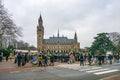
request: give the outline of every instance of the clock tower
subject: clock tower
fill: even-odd
[[[43,21],[41,15],[40,16],[38,20],[37,31],[37,49],[38,51],[42,51],[43,50],[42,47],[43,49],[43,44],[44,32]]]

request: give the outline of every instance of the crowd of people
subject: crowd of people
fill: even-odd
[[[96,64],[100,65],[105,64],[112,64],[114,62],[119,63],[120,61],[119,62],[120,58],[120,55],[116,54],[116,55],[109,54],[108,56],[105,56],[101,54],[97,55],[99,56],[94,56],[90,54],[87,55],[85,54],[86,55],[80,54],[79,58],[80,62],[80,66],[82,66],[83,64],[83,66],[87,64],[89,65]]]
[[[54,62],[66,63],[70,64],[76,62],[80,62],[80,66],[91,65],[98,64],[96,65],[108,64],[112,64],[114,62],[119,63],[120,61],[120,55],[118,54],[113,55],[111,54],[107,56],[105,55],[99,54],[96,56],[94,56],[90,54],[81,54],[75,53],[77,54],[72,53],[68,54],[68,53],[65,54],[61,53],[63,54],[59,53],[46,53],[32,54],[24,53],[20,52],[16,54],[14,58],[15,58],[14,60],[15,64],[16,62],[18,66],[19,67],[27,65],[25,64],[29,62],[30,63],[33,65],[37,65],[37,66],[41,67],[45,66],[43,67],[50,66],[54,66]],[[10,53],[10,57],[9,55],[10,61],[12,58],[12,53]],[[0,62],[2,58],[2,56],[3,55],[1,52],[0,57]],[[6,58],[6,61],[8,61],[8,55]]]
[[[68,63],[69,64],[73,63],[77,61],[78,63],[78,61],[80,62],[80,66],[91,65],[96,64],[100,65],[105,64],[112,64],[114,62],[119,63],[120,61],[119,62],[120,58],[120,55],[116,54],[117,55],[111,55],[111,54],[108,56],[104,56],[100,54],[98,56],[94,56],[90,54],[72,54],[74,53],[68,54],[56,54],[58,53],[54,54],[55,53],[51,54],[43,54],[41,53],[37,55],[38,54],[33,55],[23,54],[22,55],[19,53],[16,58],[15,60],[18,62],[18,65],[19,67],[21,63],[23,67],[26,63],[27,62],[31,62],[31,64],[41,66],[39,67],[45,66],[43,67],[48,66],[54,66],[54,62]]]
[[[44,66],[50,66],[48,65],[53,66],[54,66],[55,58],[55,56],[51,54],[49,55],[45,55],[41,53],[39,54],[33,54],[29,55],[28,53],[19,53],[15,55],[15,63],[19,64],[18,65],[18,67],[24,66],[27,62],[29,62],[34,65],[38,65],[40,67],[44,67],[42,66],[46,67]]]

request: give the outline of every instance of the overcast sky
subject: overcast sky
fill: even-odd
[[[120,32],[120,0],[4,0],[4,4],[8,11],[12,16],[12,18],[16,25],[22,27],[23,29],[23,35],[24,35],[21,39],[24,41],[36,46],[37,42],[36,26],[37,26],[38,19],[41,13],[43,21],[44,28],[45,30],[44,37],[47,38],[48,38],[54,35],[57,36],[58,28],[61,36],[63,35],[68,37],[69,38],[73,38],[76,30],[77,34],[79,43],[80,41],[80,46],[81,48],[86,47],[91,45],[94,39],[92,38],[95,37],[97,33],[104,32]]]

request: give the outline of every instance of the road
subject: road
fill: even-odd
[[[47,69],[39,67],[36,68],[23,71],[19,70],[7,72],[3,73],[5,72],[0,73],[0,80],[98,80],[102,79],[106,77],[117,75],[120,75],[120,64],[104,65],[100,66],[94,65],[96,66],[79,66],[79,64],[60,64],[58,65],[53,67],[45,68]]]

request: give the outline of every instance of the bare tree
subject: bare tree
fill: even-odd
[[[120,55],[120,33],[118,32],[111,32],[113,33],[109,33],[109,36],[111,40],[114,44],[115,48],[114,53],[119,53]]]
[[[4,5],[3,5],[1,0],[0,1],[0,43],[1,41],[2,35],[10,35],[14,38],[21,37],[22,35],[22,28],[21,27],[17,27],[13,21],[10,17],[10,16],[7,11],[4,7]]]
[[[111,40],[114,44],[115,46],[118,45],[119,41],[120,43],[120,33],[118,32],[112,32],[108,34]]]

